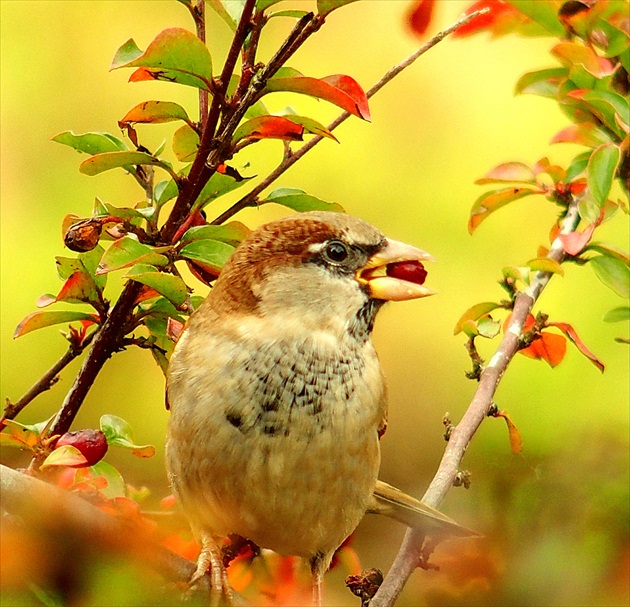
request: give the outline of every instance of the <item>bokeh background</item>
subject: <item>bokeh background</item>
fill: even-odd
[[[453,327],[464,310],[476,302],[503,298],[498,283],[503,266],[526,263],[546,240],[557,209],[542,199],[528,198],[501,210],[470,236],[466,228],[469,207],[483,190],[472,182],[501,161],[515,160],[532,163],[544,156],[562,165],[580,150],[573,146],[548,146],[548,139],[567,122],[551,101],[531,96],[513,97],[514,83],[523,72],[555,65],[548,52],[553,39],[490,38],[483,36],[441,42],[371,100],[372,124],[350,119],[335,132],[340,142],[323,141],[275,185],[301,188],[379,226],[388,236],[423,247],[439,260],[429,268],[428,284],[440,292],[433,298],[388,306],[378,321],[374,337],[390,385],[390,424],[383,441],[382,478],[419,497],[430,481],[444,449],[442,417],[448,411],[456,423],[472,397],[475,385],[463,376],[469,366],[462,335],[453,336]],[[485,539],[447,543],[438,549],[433,560],[442,570],[416,573],[401,598],[400,605],[628,605],[628,420],[629,414],[628,347],[613,340],[628,333],[628,325],[602,323],[602,314],[623,302],[596,279],[590,268],[567,267],[565,278],[554,278],[538,305],[555,320],[570,322],[607,367],[603,376],[570,345],[565,362],[552,371],[544,362],[516,357],[496,394],[498,407],[507,409],[524,437],[523,454],[512,456],[504,422],[488,419],[475,438],[463,464],[472,474],[472,488],[452,490],[442,508],[450,515],[485,534]],[[155,98],[180,102],[195,116],[196,90],[164,83],[127,83],[129,71],[107,71],[115,50],[132,36],[143,49],[161,29],[172,26],[193,27],[186,9],[173,1],[1,1],[2,315],[1,397],[17,400],[66,349],[56,327],[12,339],[14,329],[42,293],[59,291],[53,256],[68,255],[61,238],[61,219],[68,213],[89,216],[95,195],[120,206],[131,206],[142,198],[133,179],[116,170],[90,178],[77,172],[81,156],[49,139],[64,130],[117,132],[116,121],[138,102]],[[395,0],[365,0],[332,14],[327,24],[289,63],[309,76],[349,73],[366,89],[422,43],[405,26],[411,2]],[[101,413],[117,414],[131,423],[139,443],[153,442],[158,453],[149,461],[112,448],[106,458],[136,487],[148,486],[157,500],[168,493],[162,462],[166,420],[163,376],[147,352],[131,350],[114,356],[97,380],[74,426],[97,427]],[[398,524],[367,517],[353,540],[363,565],[388,569],[404,531]],[[62,374],[60,383],[29,406],[19,418],[26,423],[44,420],[56,411],[78,368],[77,360]],[[336,108],[303,96],[268,96],[272,111],[287,105],[326,124],[337,114]],[[247,149],[245,174],[265,175],[281,158],[280,142],[264,142]],[[216,67],[222,65],[230,30],[210,13],[208,41]],[[451,24],[468,5],[461,0],[440,0],[430,34]],[[627,218],[619,217],[601,228],[599,239],[628,246]],[[292,24],[278,17],[264,35],[261,58],[268,57]],[[151,149],[172,135],[176,125],[139,126],[141,140]],[[357,603],[342,587],[343,570],[330,573],[328,596],[332,605]],[[252,227],[286,212],[272,206],[244,211],[238,218]],[[2,463],[25,465],[29,458],[4,448]],[[482,355],[491,356],[497,341],[482,345]],[[113,297],[120,287],[113,276],[108,287]],[[302,0],[291,3],[301,9],[314,3]]]

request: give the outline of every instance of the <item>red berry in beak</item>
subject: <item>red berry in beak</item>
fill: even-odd
[[[87,462],[81,466],[75,467],[84,467],[91,466],[99,462],[104,456],[108,449],[107,441],[104,433],[100,430],[84,429],[62,435],[57,442],[56,447],[67,445],[74,447],[84,456]]]
[[[386,266],[386,274],[390,277],[421,285],[426,281],[427,272],[422,263],[413,259],[412,261],[406,261],[391,263]]]

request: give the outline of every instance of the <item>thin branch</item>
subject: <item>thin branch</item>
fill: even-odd
[[[453,485],[466,450],[475,433],[487,415],[500,382],[510,362],[521,347],[521,336],[528,314],[553,275],[548,272],[537,272],[531,281],[529,288],[517,294],[510,324],[496,352],[483,371],[475,394],[459,424],[452,428],[447,446],[437,471],[429,487],[421,500],[432,508],[438,508]],[[378,592],[370,603],[371,607],[392,607],[406,582],[418,565],[425,539],[424,533],[418,530],[408,529],[400,549],[388,574]],[[570,203],[567,214],[563,220],[560,233],[567,234],[575,231],[579,222],[578,205],[575,200]],[[560,238],[555,238],[547,257],[559,263],[564,260],[565,254]]]
[[[197,154],[191,167],[188,179],[184,188],[178,197],[166,223],[162,229],[162,237],[165,242],[169,242],[180,223],[190,210],[195,200],[215,170],[206,165],[207,159],[215,144],[215,134],[231,77],[233,73],[242,47],[251,28],[251,20],[255,6],[255,0],[246,0],[241,17],[235,33],[222,70],[218,89],[214,94],[208,115],[200,117],[203,130]]]
[[[285,155],[283,160],[269,175],[247,194],[210,223],[217,225],[223,223],[245,208],[256,205],[258,196],[325,137],[317,134],[297,150],[289,155]],[[412,64],[421,56],[440,42],[446,37],[475,18],[488,12],[487,8],[463,16],[452,25],[437,34],[404,60],[392,68],[365,93],[369,99],[378,92],[395,77]],[[328,125],[327,130],[332,131],[350,117],[351,113],[344,111]]]
[[[90,349],[49,431],[47,436],[61,435],[68,431],[96,378],[105,363],[113,353],[120,348],[132,317],[132,311],[139,293],[143,285],[130,279],[126,285],[122,293],[102,327],[98,332]],[[28,469],[37,470],[45,458],[43,451],[34,457]]]
[[[202,43],[206,45],[206,23],[205,0],[197,0],[194,4],[189,7],[192,16],[195,23],[197,36]],[[199,88],[199,123],[202,125],[208,114],[208,91]]]
[[[96,332],[91,332],[83,341],[79,347],[71,345],[61,358],[15,403],[7,402],[0,424],[0,430],[4,428],[4,421],[14,419],[31,402],[42,393],[51,389],[59,381],[59,373],[84,351],[94,338]]]

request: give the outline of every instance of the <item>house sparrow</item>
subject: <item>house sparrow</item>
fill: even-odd
[[[423,250],[388,239],[370,224],[342,213],[312,212],[290,216],[261,226],[236,249],[208,296],[188,322],[177,343],[170,362],[167,387],[170,416],[166,452],[169,480],[202,546],[194,581],[210,568],[215,603],[223,592],[229,601],[230,592],[219,546],[220,539],[233,532],[281,554],[298,555],[308,560],[314,577],[314,603],[321,604],[321,581],[335,551],[354,530],[367,510],[387,509],[393,492],[380,501],[373,496],[380,462],[379,439],[387,426],[386,386],[370,336],[376,314],[387,300],[409,300],[435,293],[423,285],[425,274],[422,262],[433,258]]]

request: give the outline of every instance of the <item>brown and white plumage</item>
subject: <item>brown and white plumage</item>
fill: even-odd
[[[208,297],[192,317],[177,343],[169,368],[168,395],[171,411],[167,444],[167,462],[171,484],[203,546],[198,572],[201,576],[211,563],[214,586],[229,592],[216,543],[229,533],[236,533],[276,552],[302,556],[310,562],[316,579],[316,601],[319,597],[321,579],[336,549],[353,530],[371,505],[380,462],[379,438],[385,428],[387,415],[385,382],[370,337],[375,315],[386,299],[412,299],[433,293],[424,286],[385,275],[386,264],[431,259],[424,251],[386,239],[377,229],[358,219],[337,213],[306,213],[285,218],[260,227],[241,244],[227,264]]]

